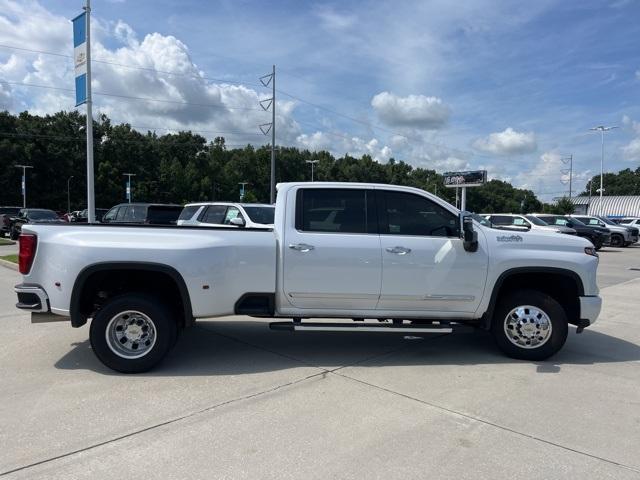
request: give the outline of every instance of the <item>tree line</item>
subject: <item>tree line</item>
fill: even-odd
[[[160,135],[150,131],[143,133],[134,129],[128,124],[113,124],[107,116],[102,115],[94,121],[94,150],[96,207],[107,208],[125,201],[126,172],[136,174],[133,180],[133,201],[177,203],[214,200],[239,201],[240,182],[247,182],[244,201],[269,202],[270,148],[248,145],[242,148],[227,148],[224,137],[217,137],[212,141],[190,131]],[[27,172],[27,206],[67,210],[67,184],[72,210],[86,208],[86,152],[85,117],[76,111],[40,116],[24,112],[16,115],[0,111],[0,205],[21,205],[20,170],[12,166],[25,163],[34,167]],[[318,181],[374,182],[417,187],[436,194],[450,203],[455,203],[455,189],[444,188],[442,176],[434,170],[414,167],[404,161],[392,158],[385,164],[377,162],[369,155],[336,157],[326,151],[312,151],[289,147],[277,147],[276,182],[311,181],[311,170],[306,161],[317,160],[314,175]],[[531,190],[515,188],[507,182],[493,180],[481,187],[468,189],[467,206],[469,210],[479,212],[510,212],[553,211],[557,206],[543,205]],[[626,186],[629,174],[624,173],[624,181],[613,189],[614,181],[607,181],[607,194],[615,194]],[[637,189],[640,173],[639,168],[632,175]]]

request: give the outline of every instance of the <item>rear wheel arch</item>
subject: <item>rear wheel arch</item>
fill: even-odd
[[[174,268],[167,265],[150,262],[104,262],[91,265],[83,269],[77,277],[71,294],[70,309],[71,323],[73,327],[79,327],[85,324],[90,315],[95,311],[93,304],[102,282],[112,282],[117,278],[123,278],[130,279],[137,276],[152,282],[129,289],[128,293],[146,293],[154,295],[170,289],[169,293],[175,295],[176,299],[180,304],[178,313],[183,317],[184,326],[189,326],[193,324],[193,318],[192,307],[188,289],[182,275]],[[154,290],[155,284],[161,288]]]
[[[532,289],[548,294],[561,303],[566,312],[569,323],[577,324],[579,320],[579,296],[584,296],[584,286],[581,279],[577,273],[567,269],[551,267],[521,267],[507,270],[500,275],[494,284],[488,307],[482,317],[481,324],[482,328],[489,330],[499,300],[501,296],[518,289]]]

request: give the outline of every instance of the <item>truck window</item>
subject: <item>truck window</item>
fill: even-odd
[[[224,224],[226,225],[230,225],[231,223],[231,219],[238,217],[243,218],[238,208],[232,206],[227,209],[227,210],[226,214],[224,218]]]
[[[225,214],[227,207],[224,205],[211,205],[200,215],[199,221],[203,223],[218,224],[222,224],[224,219]]]
[[[184,207],[178,218],[178,220],[190,220],[196,212],[200,209],[200,205],[194,205],[192,206],[188,206]]]
[[[116,220],[118,222],[122,222],[124,219],[126,212],[128,209],[128,207],[120,207],[117,213]]]
[[[108,213],[103,217],[102,222],[107,223],[115,220],[119,209],[119,207],[115,207],[111,209],[110,209]]]
[[[376,233],[375,216],[371,214],[373,210],[373,192],[360,189],[314,189],[302,189],[298,191],[296,217],[296,228],[301,231],[316,232],[349,233]]]
[[[513,217],[504,215],[492,215],[491,217],[490,215],[490,220],[494,225],[503,226],[513,225]]]
[[[146,211],[147,207],[138,205],[130,205],[128,208],[126,213],[124,217],[124,222],[144,222],[146,218]]]
[[[384,191],[383,196],[382,207],[380,211],[380,234],[449,237],[459,237],[459,217],[439,205],[424,197],[410,193],[389,191]]]

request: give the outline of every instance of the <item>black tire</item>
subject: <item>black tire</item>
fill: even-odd
[[[90,342],[95,354],[102,363],[109,368],[122,373],[138,373],[148,371],[160,362],[174,345],[177,337],[177,324],[171,313],[171,309],[160,302],[158,298],[143,294],[125,294],[109,300],[96,314],[91,322],[90,329]],[[112,347],[107,339],[108,333],[113,331],[109,326],[112,321],[122,313],[125,319],[127,311],[140,312],[151,321],[154,333],[155,341],[144,355],[139,358],[126,358],[116,353],[117,347]]]
[[[612,234],[611,237],[610,242],[610,246],[613,247],[619,248],[624,246],[624,239],[622,235],[618,234]]]
[[[14,241],[18,240],[19,238],[20,233],[14,228],[12,228],[10,232],[10,239]]]
[[[538,361],[547,359],[559,351],[566,341],[568,333],[568,325],[566,313],[560,304],[550,296],[540,291],[526,289],[505,294],[500,300],[495,311],[491,329],[494,338],[499,348],[507,355],[513,358],[532,361]],[[519,346],[510,339],[506,333],[507,315],[520,306],[531,306],[541,310],[548,318],[551,325],[550,334],[544,343],[537,347],[531,347]],[[519,339],[524,342],[524,336]]]

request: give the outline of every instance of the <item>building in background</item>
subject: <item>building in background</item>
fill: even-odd
[[[640,194],[633,196],[606,196],[602,197],[603,207],[602,209],[603,215],[610,217],[640,217]],[[587,195],[570,198],[575,207],[575,214],[597,215],[599,213],[600,197],[596,196],[588,197]]]

